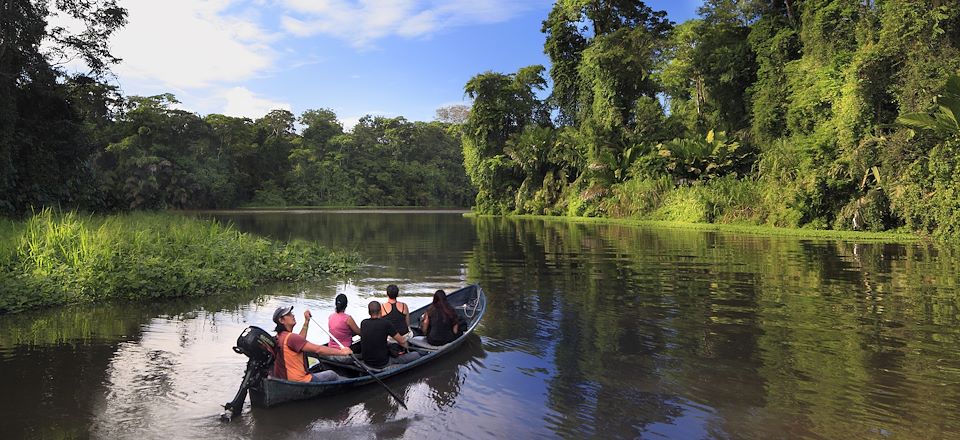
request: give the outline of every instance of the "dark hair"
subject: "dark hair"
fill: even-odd
[[[286,331],[286,327],[282,324],[278,323],[275,328],[275,332],[279,334],[280,333],[284,331]]]
[[[379,302],[377,301],[371,301],[368,305],[368,311],[370,315],[379,315],[381,310],[381,306]]]
[[[399,291],[398,287],[392,284],[387,286],[386,291],[387,296],[391,299],[395,299],[398,297]]]
[[[347,296],[343,294],[338,294],[335,299],[335,307],[337,313],[343,312],[347,306],[348,302]]]
[[[457,314],[447,300],[445,292],[442,289],[435,292],[431,306],[427,310],[428,313],[434,310],[438,310],[443,315],[452,323],[455,323],[457,318]]]

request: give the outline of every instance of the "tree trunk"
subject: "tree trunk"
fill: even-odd
[[[784,3],[786,7],[788,17],[791,22],[792,23],[796,22],[795,21],[793,12],[791,2],[790,0],[784,0]]]

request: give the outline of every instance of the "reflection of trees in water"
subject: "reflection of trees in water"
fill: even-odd
[[[90,422],[88,418],[97,396],[102,394],[102,381],[105,374],[104,370],[117,346],[115,342],[91,341],[83,344],[61,344],[50,346],[19,345],[11,348],[5,348],[0,363],[0,389],[4,390],[4,396],[0,401],[0,432],[6,438],[87,438]]]
[[[237,214],[217,214],[216,218],[233,223],[241,230],[284,240],[295,239],[313,240],[332,247],[350,249],[362,248],[365,257],[370,263],[392,267],[399,275],[420,281],[426,276],[451,273],[450,254],[470,250],[474,240],[474,228],[459,213],[429,215],[410,213],[342,213],[317,211],[305,214],[275,213]]]
[[[110,366],[121,346],[138,344],[143,326],[158,316],[180,317],[193,316],[200,310],[236,310],[260,298],[261,290],[254,289],[230,295],[177,299],[147,304],[128,302],[100,305],[87,305],[32,311],[0,317],[0,386],[7,394],[7,398],[0,399],[0,432],[15,438],[21,435],[32,437],[81,438],[88,435],[95,409],[109,391],[106,387]],[[145,363],[137,383],[151,384],[162,388],[166,386],[169,363],[159,353],[147,358],[157,361]]]
[[[939,383],[960,383],[960,355],[958,351],[957,256],[952,251],[925,245],[866,244],[592,224],[480,218],[474,220],[479,239],[469,263],[469,278],[481,280],[492,301],[483,330],[494,350],[519,350],[551,361],[556,371],[549,383],[549,406],[559,415],[548,420],[558,434],[596,435],[595,426],[612,426],[621,435],[638,435],[645,425],[673,420],[681,415],[675,397],[711,406],[715,417],[707,423],[711,432],[748,437],[758,433],[824,436],[862,435],[866,426],[894,427],[920,435],[956,432],[960,428],[944,411],[959,400],[958,390],[937,389]],[[621,411],[625,407],[639,408],[633,413]]]
[[[523,352],[540,359],[529,371],[547,372],[545,422],[559,436],[617,435],[630,438],[669,424],[690,423],[691,404],[703,409],[705,416],[692,418],[719,437],[864,437],[887,431],[903,437],[932,438],[957,435],[960,423],[952,414],[960,399],[960,322],[958,250],[943,246],[833,242],[691,231],[484,218],[377,216],[360,214],[345,221],[317,215],[317,222],[286,215],[249,226],[301,238],[313,238],[352,249],[356,241],[382,248],[374,262],[404,267],[396,273],[415,279],[449,272],[460,264],[457,255],[467,255],[467,278],[482,283],[490,304],[480,330],[486,341],[472,353],[468,345],[442,359],[387,382],[411,402],[424,395],[431,407],[421,413],[446,412],[461,400],[465,372],[488,352]],[[95,396],[103,396],[105,373],[121,343],[138,344],[142,326],[160,315],[183,321],[202,311],[235,310],[266,300],[262,293],[299,296],[299,286],[276,285],[240,294],[152,303],[69,308],[0,317],[0,385],[13,396],[0,402],[0,433],[87,433]],[[397,404],[373,384],[346,395],[252,412],[221,431],[245,437],[285,437],[302,430],[342,436],[391,438],[407,435],[423,422],[398,419]],[[190,345],[189,332],[173,324],[180,346]],[[204,312],[211,331],[225,323]],[[221,339],[229,347],[236,334]],[[156,369],[163,371],[163,358],[157,358]]]
[[[670,338],[668,325],[661,324],[665,309],[656,303],[664,298],[647,292],[650,286],[637,286],[634,280],[643,278],[621,260],[606,237],[580,225],[479,218],[477,222],[479,241],[470,266],[469,277],[483,281],[492,304],[485,317],[484,334],[493,339],[492,346],[521,351],[550,360],[556,373],[548,380],[548,404],[558,415],[546,421],[560,435],[598,435],[597,426],[610,426],[614,435],[634,434],[645,424],[669,419],[679,412],[657,385],[659,353],[663,352]]]

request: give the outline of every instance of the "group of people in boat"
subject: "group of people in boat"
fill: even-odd
[[[277,343],[272,376],[292,381],[305,382],[323,382],[343,379],[335,372],[330,370],[310,373],[307,352],[322,356],[348,356],[357,352],[368,367],[383,368],[392,364],[405,364],[420,358],[420,352],[409,349],[410,340],[414,338],[409,319],[409,309],[406,303],[398,301],[399,288],[392,284],[386,287],[387,302],[371,301],[367,308],[370,317],[361,321],[359,327],[351,315],[345,312],[348,303],[346,295],[338,294],[335,300],[335,312],[328,317],[330,340],[326,345],[312,344],[306,338],[312,315],[308,309],[304,311],[304,323],[298,333],[292,332],[297,323],[292,306],[276,308],[272,318],[276,325]],[[433,347],[450,343],[459,336],[463,328],[456,312],[446,299],[446,292],[437,289],[430,304],[419,325],[424,336],[415,336]],[[360,340],[354,343],[351,338],[360,335]]]

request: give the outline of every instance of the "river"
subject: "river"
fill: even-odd
[[[269,285],[214,297],[35,310],[0,318],[0,435],[4,438],[578,438],[960,438],[960,319],[958,281],[960,257],[954,249],[922,243],[894,244],[754,236],[729,233],[521,219],[465,218],[456,212],[364,211],[208,212],[249,232],[280,239],[306,239],[361,252],[369,261],[357,274],[302,283]],[[414,308],[427,304],[433,291],[479,282],[488,297],[488,310],[475,335],[455,353],[386,382],[407,402],[404,411],[376,384],[343,396],[283,405],[273,409],[249,409],[231,423],[219,422],[220,406],[234,396],[246,362],[230,348],[248,324],[270,329],[274,307],[294,304],[299,322],[308,307],[323,323],[337,293],[349,295],[349,311],[359,322],[370,299],[380,298],[390,282],[401,286],[401,299]],[[311,329],[308,340],[327,341],[319,329]]]

